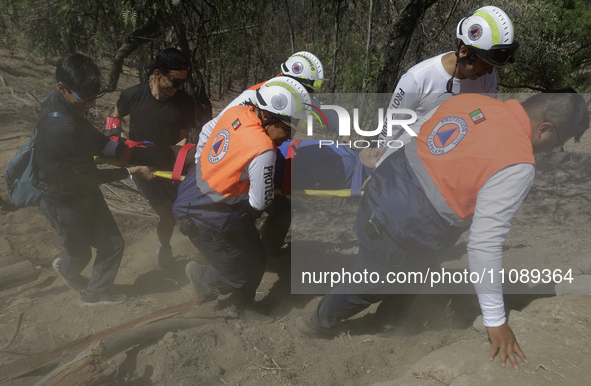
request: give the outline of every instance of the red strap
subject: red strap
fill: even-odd
[[[146,148],[147,147],[153,147],[152,143],[147,141],[142,142],[132,141],[127,138],[122,137],[118,136],[108,136],[112,141],[125,144],[124,145],[121,161],[121,167],[126,167],[129,165],[130,157],[133,148],[138,147]],[[148,144],[148,146],[145,145]]]
[[[177,156],[173,170],[172,175],[172,180],[176,181],[180,181],[180,179],[185,163],[188,151],[192,148],[196,146],[195,144],[187,144],[182,146]]]
[[[281,193],[284,195],[291,195],[291,179],[293,164],[297,155],[297,151],[302,140],[300,139],[293,139],[288,148],[284,170],[283,174],[283,178],[281,188]]]
[[[121,167],[126,167],[129,165],[130,157],[132,150],[132,148],[125,146],[123,150],[123,152],[121,160]]]
[[[297,154],[297,151],[299,147],[302,140],[300,139],[296,139],[292,140],[288,148],[287,158],[295,158]]]

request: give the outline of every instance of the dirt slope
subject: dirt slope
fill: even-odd
[[[271,321],[227,319],[224,301],[208,303],[192,311],[191,316],[207,317],[211,322],[197,328],[169,334],[159,340],[146,342],[113,358],[110,369],[94,385],[352,385],[382,383],[390,385],[483,385],[518,383],[526,385],[586,385],[590,376],[588,347],[591,342],[591,301],[588,295],[542,298],[529,305],[532,297],[508,296],[507,306],[518,310],[510,315],[516,334],[530,362],[516,371],[487,361],[488,343],[480,327],[471,327],[480,312],[474,296],[419,296],[400,313],[407,298],[401,297],[386,320],[376,321],[376,307],[341,325],[342,335],[331,340],[313,340],[298,333],[294,319],[314,311],[320,296],[290,294],[288,258],[272,261],[272,268],[265,276],[257,297]],[[115,185],[103,191],[115,207],[145,216],[115,215],[126,240],[126,251],[115,286],[131,298],[124,305],[79,308],[77,294],[64,285],[51,268],[51,261],[62,253],[58,237],[36,207],[14,211],[8,204],[0,210],[0,268],[25,260],[42,267],[38,281],[0,292],[0,347],[10,338],[19,313],[24,313],[24,321],[14,344],[0,355],[0,365],[116,325],[188,300],[192,297],[182,269],[188,259],[201,258],[195,248],[177,230],[172,241],[178,263],[174,274],[164,276],[155,263],[154,214],[139,196],[122,186]],[[591,139],[586,138],[579,144],[567,144],[568,153],[539,158],[535,187],[516,218],[505,246],[506,268],[573,268],[577,274],[579,263],[588,259],[591,209]],[[54,67],[26,53],[0,51],[0,165],[4,167],[32,133],[40,101],[55,88]],[[302,210],[293,226],[295,232],[345,257],[357,253],[349,224],[355,216],[355,200],[325,199],[315,211]],[[464,235],[455,248],[441,260],[444,267],[457,268],[467,266],[465,248],[468,236]],[[118,92],[102,98],[90,117],[99,125],[114,106]],[[9,385],[33,385],[45,373],[41,372],[1,383]],[[136,83],[137,78],[127,74],[121,77],[120,90]],[[6,189],[1,183],[0,198],[7,200]],[[214,101],[218,112],[224,102]]]

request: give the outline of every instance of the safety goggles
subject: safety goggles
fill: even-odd
[[[500,67],[504,66],[508,63],[513,63],[515,60],[516,52],[519,47],[519,43],[515,42],[513,44],[507,45],[497,45],[493,46],[488,50],[486,50],[471,46],[469,47],[472,52],[479,57],[491,65]]]
[[[302,78],[298,78],[297,80],[301,83],[307,88],[311,88],[315,91],[320,91],[324,80],[313,80]]]
[[[60,83],[71,93],[84,105],[87,105],[106,95],[107,91],[102,89],[102,86],[100,92],[94,96],[89,97],[84,99],[78,96],[75,92],[62,82],[58,82]]]
[[[303,128],[299,126],[302,124],[300,123],[305,123],[305,121],[293,117],[282,115],[276,114],[272,114],[274,118],[276,118],[291,127],[292,131],[296,131],[298,130]]]

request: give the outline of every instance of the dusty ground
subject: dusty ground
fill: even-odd
[[[204,326],[168,334],[164,338],[145,342],[113,358],[111,370],[93,384],[100,385],[351,385],[380,383],[396,385],[485,385],[519,383],[525,385],[585,385],[591,375],[588,348],[591,342],[591,298],[585,295],[542,298],[507,296],[507,307],[512,308],[511,323],[530,361],[517,371],[487,362],[488,343],[481,327],[472,325],[480,313],[475,297],[454,295],[419,296],[406,309],[378,323],[375,319],[376,306],[341,326],[342,335],[330,340],[312,340],[298,333],[294,318],[312,313],[321,297],[291,294],[286,256],[272,262],[273,268],[266,274],[256,297],[272,321],[227,319],[223,301],[208,303],[192,311],[191,315],[210,318]],[[121,184],[112,184],[103,190],[114,210],[132,212],[115,216],[126,239],[126,251],[116,282],[117,289],[127,294],[130,300],[122,305],[79,308],[78,294],[68,288],[51,268],[51,262],[62,253],[58,237],[36,207],[16,210],[4,203],[0,212],[0,268],[26,260],[42,268],[38,281],[0,292],[0,348],[10,338],[19,313],[24,313],[23,323],[15,341],[0,357],[0,366],[50,348],[192,299],[190,288],[181,270],[188,259],[201,259],[196,250],[177,230],[172,241],[178,263],[174,274],[164,275],[157,267],[155,260],[155,216],[139,196]],[[591,135],[578,144],[567,144],[567,153],[539,158],[535,186],[516,218],[505,246],[506,268],[570,269],[579,274],[578,265],[590,257]],[[4,167],[32,133],[40,100],[55,89],[54,66],[25,53],[0,52],[0,166]],[[343,257],[353,257],[356,248],[350,227],[341,225],[352,222],[355,211],[355,200],[325,199],[312,214],[302,210],[292,228],[300,233],[316,224],[306,238]],[[461,268],[466,266],[466,234],[441,261],[446,268]],[[114,105],[119,92],[104,97],[90,116],[99,126]],[[31,385],[40,379],[47,370],[1,383],[9,385]],[[132,75],[123,75],[119,85],[120,90],[138,82]],[[3,182],[0,186],[0,198],[8,200]],[[217,112],[224,104],[214,101]]]

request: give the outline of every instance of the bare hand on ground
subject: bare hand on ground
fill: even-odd
[[[135,167],[130,167],[129,170],[131,174],[137,175],[141,178],[148,181],[153,180],[154,176],[151,169],[149,167],[145,166],[133,166]]]
[[[518,369],[516,354],[526,363],[528,362],[524,354],[521,350],[519,345],[513,332],[506,322],[502,325],[497,327],[487,327],[487,332],[491,343],[491,347],[489,359],[493,361],[498,351],[500,358],[501,366],[505,368],[507,356],[509,358],[514,368]]]

